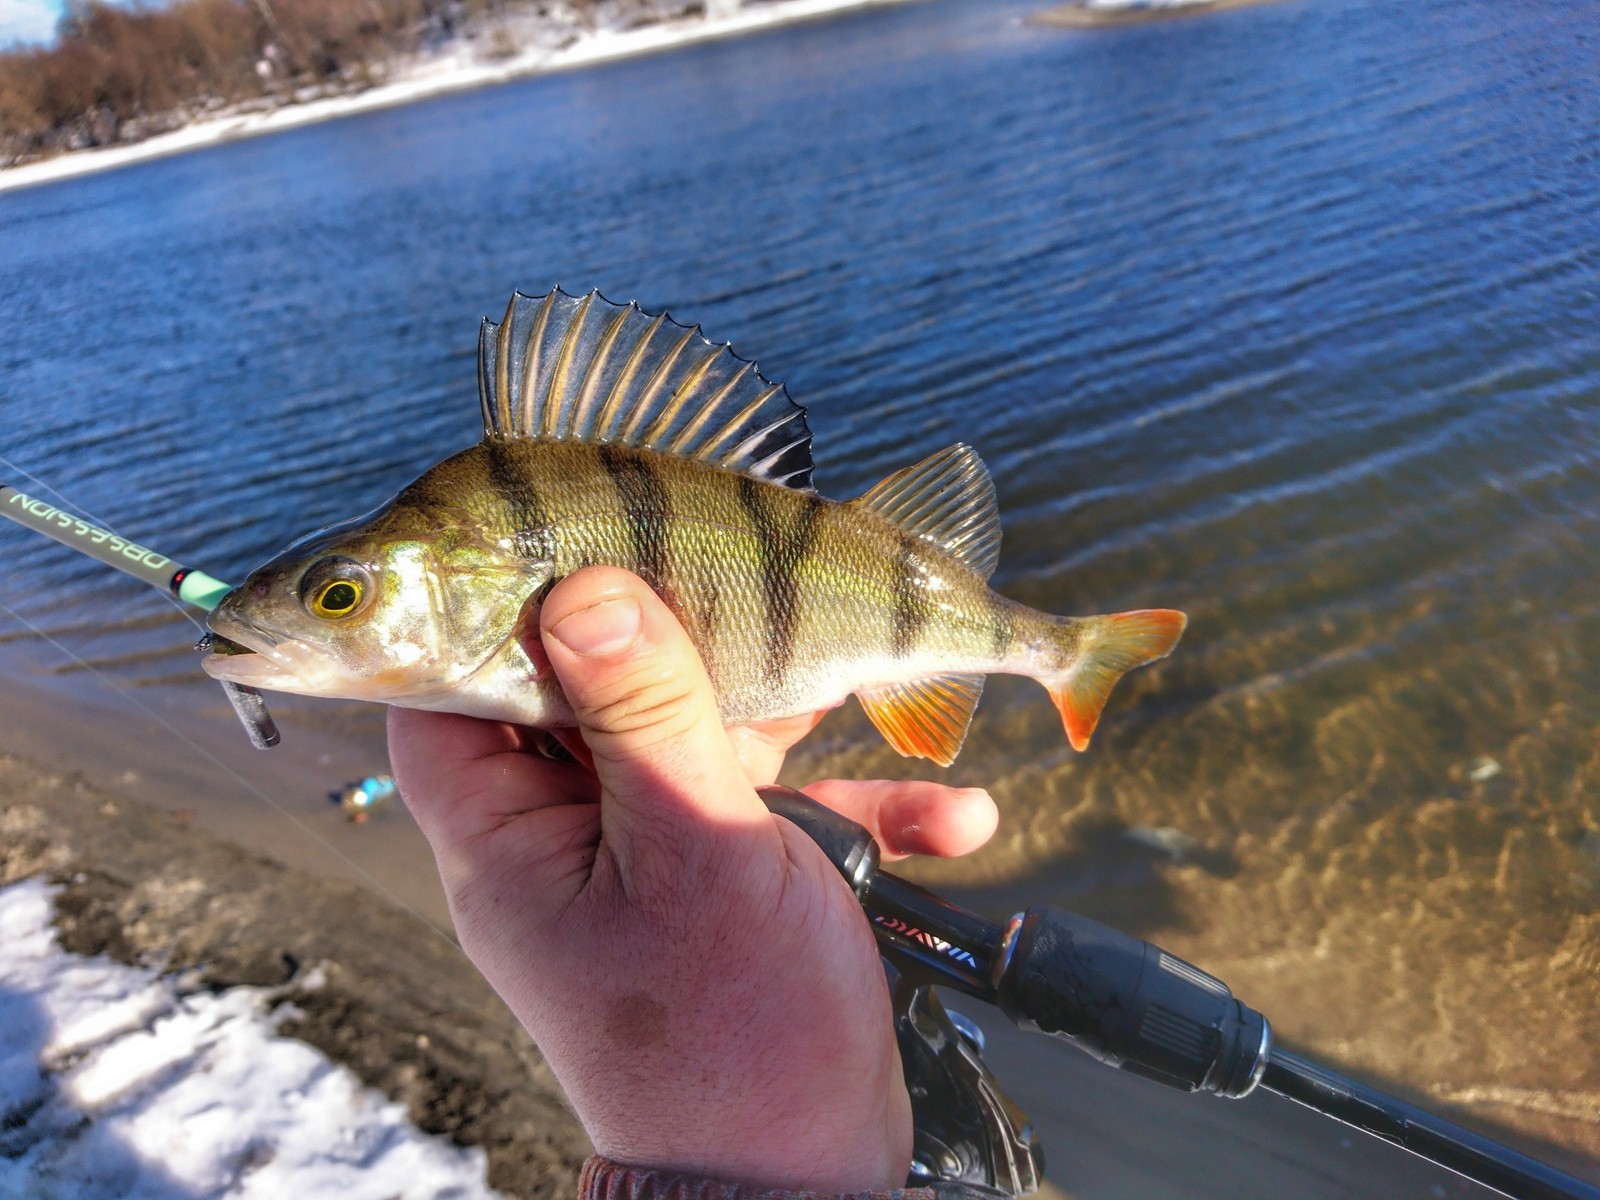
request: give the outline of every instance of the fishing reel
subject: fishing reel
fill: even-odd
[[[908,1186],[925,1186],[941,1182],[956,1182],[986,1188],[1007,1196],[1023,1196],[1038,1190],[1044,1167],[1043,1154],[1036,1134],[1025,1113],[1006,1096],[983,1060],[984,1038],[982,1031],[969,1017],[945,1008],[932,984],[918,983],[897,969],[891,956],[884,959],[890,983],[896,1033],[913,1114],[914,1142]]]

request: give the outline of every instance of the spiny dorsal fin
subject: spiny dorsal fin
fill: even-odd
[[[926,757],[942,766],[950,766],[961,748],[983,688],[984,676],[946,675],[904,684],[888,685],[859,693],[859,698],[870,720],[895,750],[906,757]]]
[[[883,518],[938,545],[987,580],[998,562],[1001,532],[994,488],[989,473],[973,449],[958,442],[883,480],[856,501]]]
[[[556,289],[538,298],[515,293],[500,324],[484,320],[479,342],[479,387],[486,439],[572,440],[625,446],[690,458],[800,490],[811,490],[811,437],[804,410],[727,345],[709,342],[696,327],[681,326],[665,314],[650,318],[635,305],[617,306],[594,291],[580,298]]]

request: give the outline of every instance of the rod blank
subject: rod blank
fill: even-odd
[[[33,498],[7,485],[0,485],[0,510],[5,516],[18,523],[159,588],[170,589],[172,578],[182,567],[169,558],[76,517],[44,501]]]
[[[196,569],[189,567],[6,485],[0,485],[0,515],[165,591],[209,613],[231,589],[230,585]],[[266,749],[278,744],[281,737],[259,690],[225,681],[222,687],[255,748]]]
[[[1398,1146],[1517,1200],[1600,1200],[1600,1189],[1442,1118],[1275,1047],[1263,1075],[1260,1086]]]

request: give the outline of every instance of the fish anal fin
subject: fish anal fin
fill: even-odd
[[[691,459],[803,491],[811,490],[811,438],[804,409],[727,345],[716,343],[665,315],[649,317],[635,304],[615,305],[596,292],[574,297],[557,288],[542,296],[516,294],[499,324],[485,320],[480,337],[479,387],[486,439],[574,441],[615,445]]]
[[[984,683],[984,676],[947,675],[901,684],[888,685],[859,692],[859,699],[870,720],[894,749],[906,757],[925,757],[944,767],[952,764],[965,738]]]
[[[998,560],[1001,532],[994,487],[989,473],[975,451],[958,442],[885,479],[854,502],[901,528],[934,543],[988,580]]]
[[[1183,613],[1172,610],[1139,610],[1063,623],[1063,628],[1072,628],[1077,660],[1063,678],[1047,685],[1074,751],[1085,751],[1113,687],[1126,671],[1168,655],[1182,635],[1187,619]]]

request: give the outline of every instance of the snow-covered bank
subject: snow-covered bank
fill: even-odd
[[[559,48],[535,47],[495,62],[483,62],[462,42],[399,70],[391,81],[365,91],[252,112],[235,112],[199,121],[137,143],[67,153],[51,159],[0,170],[0,191],[76,176],[245,137],[249,137],[551,71],[572,69],[857,9],[908,2],[904,0],[773,0],[728,12],[709,4],[706,16],[665,21],[636,28],[597,30]]]
[[[68,953],[59,947],[51,925],[54,890],[37,876],[0,890],[0,1168],[0,1196],[74,1197],[80,1200],[181,1200],[200,1195],[272,1198],[287,1196],[490,1198],[484,1154],[420,1133],[406,1118],[404,1106],[362,1086],[353,1074],[309,1046],[276,1033],[274,989],[240,986],[218,992],[185,990],[156,971]]]
[[[318,1051],[319,1072],[347,1069],[377,1096],[401,1106],[411,1125],[450,1146],[475,1148],[487,1157],[487,1186],[518,1200],[560,1200],[573,1194],[589,1144],[528,1036],[452,941],[405,908],[345,879],[328,850],[360,856],[363,842],[407,865],[412,903],[427,913],[444,909],[421,898],[427,887],[438,888],[421,835],[401,810],[387,810],[362,827],[346,824],[325,798],[325,776],[314,754],[266,786],[298,812],[302,830],[316,823],[309,804],[329,812],[321,847],[306,835],[278,843],[261,830],[287,821],[263,808],[261,824],[227,827],[236,842],[215,835],[192,806],[198,793],[216,793],[250,808],[246,787],[219,762],[180,764],[176,776],[161,766],[184,752],[136,720],[117,733],[101,710],[88,705],[72,721],[48,696],[13,678],[0,705],[0,887],[40,877],[55,881],[53,940],[79,963],[121,964],[152,978],[152,966],[179,982],[180,999],[233,996],[241,985],[291,1045]],[[0,1011],[0,1078],[39,1079],[38,1052],[47,1036],[36,1033],[19,1065],[9,1038],[19,1019],[35,1020],[39,1007]],[[0,1197],[10,1198],[11,1127],[36,1119],[13,1108],[21,1095],[0,1086]],[[112,737],[86,758],[74,732],[90,725]],[[0,930],[0,972],[18,960],[12,934]],[[346,1125],[337,1121],[320,1130],[330,1158]],[[23,1189],[30,1200],[65,1200],[79,1192]],[[345,1192],[304,1187],[271,1194],[316,1197]],[[283,1153],[312,1144],[309,1128]],[[224,1191],[184,1188],[182,1200]],[[56,1075],[64,1075],[72,1063],[51,1058]],[[30,759],[4,752],[26,743]],[[114,986],[104,993],[108,1005],[120,1004]],[[113,1137],[105,1145],[119,1154],[125,1143]],[[62,766],[83,761],[90,776]]]

